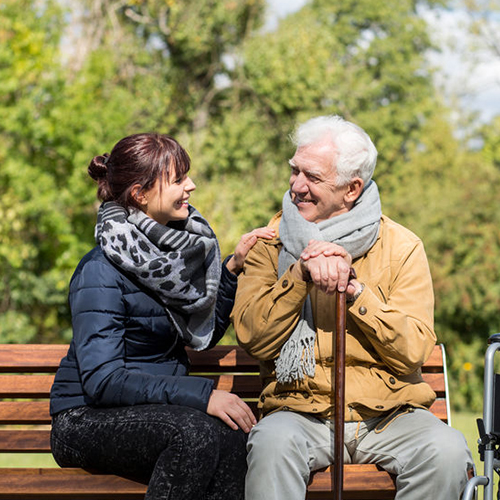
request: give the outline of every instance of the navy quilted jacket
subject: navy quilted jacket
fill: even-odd
[[[124,406],[141,404],[162,403],[190,406],[205,411],[213,388],[213,381],[188,375],[189,362],[182,342],[169,320],[163,307],[154,295],[126,276],[104,256],[100,247],[96,247],[83,258],[75,271],[70,284],[69,300],[73,324],[73,337],[66,357],[62,359],[51,392],[51,414],[82,405],[99,406]],[[222,337],[229,324],[229,315],[233,305],[237,279],[224,265],[218,297],[216,326],[212,346]]]

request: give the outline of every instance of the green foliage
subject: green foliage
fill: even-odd
[[[253,38],[245,47],[245,72],[263,105],[263,110],[273,117],[283,135],[289,132],[295,123],[316,114],[339,114],[359,124],[371,134],[380,151],[380,156],[377,174],[379,181],[392,182],[385,177],[395,175],[402,155],[420,128],[435,104],[431,99],[433,91],[429,70],[425,66],[424,52],[431,47],[424,22],[416,13],[412,2],[387,2],[382,4],[367,0],[359,2],[314,2],[284,21],[276,32]]]
[[[487,346],[487,338],[476,337],[470,342],[461,342],[449,343],[453,348],[448,357],[448,380],[450,388],[450,403],[457,411],[463,411],[473,409],[478,412],[482,411],[483,403],[483,391],[482,382],[484,375],[484,357]],[[448,347],[446,351],[451,351]]]
[[[43,291],[50,288],[44,278],[53,281],[57,257],[63,250],[65,230],[53,175],[57,165],[47,154],[45,137],[51,126],[48,115],[61,86],[61,75],[58,65],[54,67],[53,60],[58,58],[58,45],[61,23],[61,12],[53,1],[40,4],[28,1],[6,1],[0,9],[0,141],[0,159],[2,167],[0,171],[0,238],[2,242],[0,252],[0,313],[3,325],[1,333],[9,342],[16,339],[31,340],[40,330],[53,326],[48,318],[54,316],[54,305],[59,297],[57,287],[47,302],[54,301],[46,317],[38,316],[40,300],[44,301]],[[59,280],[59,293],[68,275]]]
[[[482,154],[484,163],[491,164],[497,169],[500,170],[500,116],[497,116],[492,122],[483,127],[481,133],[484,144]]]
[[[435,118],[425,129],[418,150],[409,151],[411,169],[406,172],[405,177],[394,196],[388,197],[390,201],[385,207],[386,211],[421,236],[426,246],[433,274],[436,297],[436,327],[445,340],[451,340],[452,332],[459,332],[464,340],[470,341],[479,334],[487,336],[500,327],[498,312],[500,305],[500,270],[498,258],[500,214],[496,208],[500,202],[500,171],[489,163],[483,161],[480,154],[465,150],[453,137],[449,125],[442,119]]]
[[[436,117],[424,128],[420,143],[416,149],[408,151],[408,167],[403,180],[389,196],[382,192],[385,212],[411,229],[423,239],[430,263],[436,299],[435,324],[439,340],[445,344],[451,361],[449,368],[453,400],[460,408],[481,409],[483,355],[490,334],[500,331],[500,269],[498,257],[500,242],[500,214],[497,209],[500,202],[500,170],[484,160],[482,153],[469,151],[453,137],[451,127],[444,117]],[[464,363],[472,363],[471,368],[464,370]]]
[[[454,400],[459,407],[478,408],[483,341],[500,327],[497,317],[500,304],[498,192],[500,155],[499,118],[479,132],[484,148],[472,151],[465,140],[457,140],[446,110],[437,98],[425,54],[432,48],[425,23],[413,0],[311,0],[298,12],[282,20],[275,31],[262,31],[265,0],[134,0],[118,5],[108,0],[97,3],[84,0],[76,4],[47,0],[6,0],[0,6],[0,310],[0,341],[67,341],[71,335],[66,299],[68,281],[78,261],[92,246],[96,207],[95,186],[85,171],[92,157],[110,150],[121,137],[140,131],[170,132],[186,147],[192,158],[192,176],[198,186],[192,202],[209,219],[219,237],[224,255],[231,252],[243,233],[266,223],[279,207],[288,183],[288,160],[294,153],[288,137],[297,123],[318,114],[340,114],[364,127],[380,150],[376,176],[386,213],[422,236],[434,278],[436,301],[436,330],[448,349]],[[78,43],[66,46],[69,33],[79,34]],[[445,1],[421,2],[432,7]],[[75,5],[79,5],[81,18],[75,16]]]

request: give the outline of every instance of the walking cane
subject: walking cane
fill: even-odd
[[[344,437],[345,385],[345,342],[346,320],[346,299],[345,292],[336,292],[336,335],[334,339],[335,367],[334,396],[334,462],[333,466],[334,486],[334,500],[342,500],[343,482],[343,465]]]

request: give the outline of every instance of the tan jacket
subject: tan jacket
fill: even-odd
[[[346,421],[359,421],[391,411],[405,404],[421,407],[429,407],[435,399],[435,392],[422,380],[420,367],[430,355],[436,340],[433,328],[433,289],[428,263],[421,240],[408,230],[383,215],[378,239],[367,254],[357,259],[353,264],[359,280],[366,285],[364,290],[347,312],[345,414]],[[278,256],[282,245],[278,238],[271,240],[259,240],[247,257],[243,272],[240,276],[232,317],[239,344],[260,361],[263,387],[259,405],[264,415],[272,411],[288,409],[328,417],[333,417],[333,381],[334,374],[333,341],[335,333],[335,298],[320,291],[312,284],[294,278],[288,269],[279,280],[277,276]],[[302,381],[289,384],[278,384],[275,378],[274,364],[282,346],[296,326],[304,300],[310,293],[317,334],[315,347],[316,365],[315,376]],[[277,214],[269,224],[278,231],[281,214]]]

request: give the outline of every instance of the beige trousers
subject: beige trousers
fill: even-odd
[[[344,463],[375,463],[397,476],[397,500],[459,500],[467,480],[467,471],[473,464],[472,457],[462,434],[442,422],[430,412],[422,409],[413,409],[392,416],[388,421],[378,418],[363,422],[345,423]],[[304,500],[310,472],[331,464],[333,460],[333,423],[304,414],[287,411],[279,411],[263,418],[251,431],[248,442],[248,467],[245,500]]]

